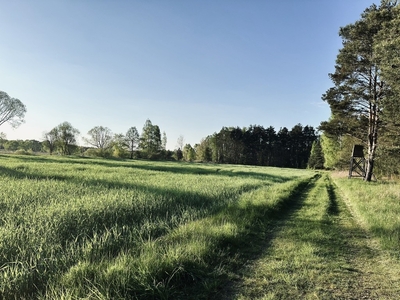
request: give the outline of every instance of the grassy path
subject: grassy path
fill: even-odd
[[[302,199],[297,202],[298,206],[288,218],[278,220],[274,229],[274,236],[261,257],[249,264],[242,273],[240,283],[235,287],[236,295],[228,298],[243,299],[400,299],[400,285],[398,263],[390,260],[383,251],[376,247],[365,231],[359,226],[352,216],[328,175],[324,175],[302,194]]]

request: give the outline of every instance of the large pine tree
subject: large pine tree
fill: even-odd
[[[367,146],[367,167],[365,181],[371,181],[378,142],[378,138],[384,129],[382,125],[381,114],[384,109],[384,100],[387,89],[385,82],[381,77],[381,69],[374,50],[374,43],[377,35],[387,23],[393,19],[392,9],[397,4],[390,1],[382,1],[380,6],[373,5],[364,11],[360,20],[341,28],[339,34],[343,42],[343,47],[339,52],[336,61],[335,72],[329,75],[334,84],[321,98],[329,103],[333,117],[328,121],[321,123],[320,129],[329,134],[343,135],[347,134],[357,138]]]

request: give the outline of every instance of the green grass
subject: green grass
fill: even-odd
[[[369,240],[364,229],[359,226],[340,197],[335,186],[329,177],[325,174],[301,195],[301,200],[297,202],[297,207],[287,219],[279,219],[273,232],[274,235],[270,245],[266,247],[261,257],[253,262],[246,268],[236,289],[235,297],[228,297],[232,299],[400,299],[400,278],[399,269],[400,265],[398,261],[389,260],[378,250],[371,248]]]
[[[377,238],[381,247],[389,252],[400,260],[400,186],[399,182],[392,181],[384,182],[371,182],[367,183],[356,178],[350,180],[343,178],[334,177],[336,185],[340,188],[341,192],[352,212],[357,218],[360,224],[371,233],[373,237]]]
[[[305,170],[207,164],[92,159],[67,157],[2,155],[0,161],[0,299],[363,299],[400,299],[399,219],[400,211],[398,183],[367,183],[354,179],[331,178],[328,174]]]
[[[247,258],[260,250],[258,243],[263,237],[259,230],[266,227],[289,207],[294,195],[300,192],[314,175],[312,171],[223,165],[160,163],[140,161],[111,161],[95,159],[27,156],[0,156],[0,208],[2,212],[0,223],[0,299],[76,299],[80,298],[97,299],[155,298],[205,299],[217,294]]]

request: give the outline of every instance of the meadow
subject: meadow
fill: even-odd
[[[398,184],[369,184],[363,201],[354,201],[360,196],[353,194],[364,183],[360,181],[331,178],[329,174],[312,171],[249,166],[97,159],[76,157],[0,155],[0,299],[269,299],[306,298],[315,299],[314,295],[343,297],[352,293],[363,293],[365,287],[350,278],[360,278],[348,271],[355,266],[361,269],[366,261],[374,269],[383,254],[389,266],[380,268],[382,277],[388,283],[382,295],[400,295],[391,286],[399,277],[395,267],[399,260]],[[370,234],[380,252],[371,260],[366,233]],[[391,200],[388,210],[381,204],[383,197]],[[373,277],[363,278],[367,285],[377,280]],[[364,200],[379,194],[381,201]],[[356,249],[349,247],[352,243],[363,246]],[[387,210],[394,211],[390,217]]]
[[[239,249],[251,247],[251,239],[247,235],[253,231],[255,226],[263,226],[263,220],[258,220],[281,210],[281,197],[287,197],[313,176],[312,172],[267,168],[137,161],[113,161],[79,158],[28,156],[10,156],[0,156],[0,205],[2,213],[0,221],[0,295],[5,299],[38,298],[43,299],[110,298],[108,299],[186,297],[195,291],[199,296],[215,293],[220,281],[225,281],[231,269],[242,260]]]

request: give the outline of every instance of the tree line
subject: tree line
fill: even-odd
[[[141,136],[135,126],[129,128],[125,134],[114,134],[108,127],[100,126],[96,126],[87,132],[87,137],[82,138],[87,146],[78,146],[78,138],[81,132],[68,122],[63,122],[49,131],[44,133],[42,141],[32,140],[7,140],[3,133],[0,137],[0,148],[9,151],[19,151],[20,154],[35,152],[46,152],[51,155],[55,153],[62,155],[80,155],[104,157],[133,158],[141,158],[158,159],[167,158],[173,155],[166,150],[167,138],[165,132],[161,133],[159,126],[154,125],[149,119],[145,121]]]
[[[161,133],[159,126],[154,124],[148,119],[145,123],[141,135],[135,127],[129,128],[125,134],[113,134],[109,127],[96,126],[87,132],[87,137],[82,140],[89,146],[78,146],[78,137],[80,132],[68,122],[64,122],[43,134],[43,141],[31,140],[6,140],[4,136],[0,141],[0,148],[10,151],[18,151],[22,154],[26,152],[46,152],[51,155],[55,153],[63,155],[79,155],[105,157],[158,159],[192,161],[268,166],[306,168],[313,143],[319,139],[314,127],[298,124],[289,131],[285,126],[277,132],[272,126],[265,128],[259,125],[252,125],[246,128],[232,127],[223,127],[219,132],[206,137],[192,147],[190,144],[183,145],[183,136],[178,143],[180,147],[172,151],[166,149],[167,138],[165,132]]]
[[[301,168],[306,168],[313,143],[318,140],[318,136],[315,130],[312,126],[304,126],[297,124],[290,130],[284,127],[277,131],[271,126],[265,128],[259,125],[252,125],[246,128],[232,127],[223,127],[219,132],[209,136],[204,139],[192,149],[190,145],[186,145],[183,150],[183,157],[187,160],[211,161],[217,163],[240,164],[266,166]]]
[[[189,144],[184,145],[182,135],[178,140],[178,148],[172,151],[166,149],[167,137],[165,132],[161,133],[160,127],[147,119],[140,134],[135,126],[129,128],[125,134],[120,133],[114,134],[108,127],[100,126],[95,126],[87,132],[87,136],[83,140],[87,146],[78,146],[78,137],[81,132],[68,122],[64,122],[44,133],[42,141],[31,140],[21,141],[8,141],[4,136],[0,136],[0,148],[10,151],[18,151],[22,154],[33,152],[47,152],[51,155],[55,153],[63,155],[80,155],[104,157],[162,159],[237,164],[284,167],[303,168],[307,167],[310,154],[314,144],[319,140],[314,127],[297,124],[289,131],[285,126],[277,132],[272,126],[265,128],[259,125],[251,125],[247,128],[231,127],[223,127],[218,133],[208,136],[193,146]],[[9,97],[4,91],[0,98],[0,121],[9,122],[16,126],[22,123],[26,109],[20,100]],[[320,167],[319,165],[312,163],[310,167]]]
[[[167,137],[165,132],[161,133],[160,127],[147,119],[140,134],[135,126],[129,128],[125,134],[120,133],[114,134],[108,127],[100,126],[95,126],[87,132],[87,136],[83,140],[87,146],[78,146],[78,137],[81,132],[68,122],[64,122],[44,133],[42,141],[32,140],[17,140],[7,141],[4,135],[0,135],[0,149],[11,151],[18,151],[22,154],[33,152],[47,152],[51,155],[55,153],[68,156],[73,154],[104,157],[162,159],[238,164],[284,167],[303,168],[307,167],[310,152],[317,153],[313,150],[319,137],[313,127],[297,124],[290,130],[283,126],[277,133],[273,126],[266,128],[259,125],[251,125],[247,128],[231,127],[223,127],[218,133],[208,136],[193,147],[189,144],[183,145],[183,135],[178,138],[178,148],[172,151],[166,149]],[[9,97],[5,92],[0,92],[0,125],[7,122],[15,126],[22,124],[26,108],[19,99]],[[315,163],[312,156],[312,163],[309,167],[317,168],[322,166]]]

